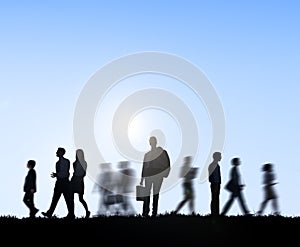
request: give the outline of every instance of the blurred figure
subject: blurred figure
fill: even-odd
[[[151,190],[153,190],[153,199],[152,216],[157,216],[158,206],[159,194],[163,181],[163,179],[168,177],[170,170],[170,160],[167,151],[160,147],[157,147],[157,140],[155,136],[150,136],[149,143],[151,147],[151,150],[145,154],[143,162],[142,174],[140,184],[141,186],[145,180],[145,187],[146,195],[143,201],[143,211],[142,215],[145,217],[149,217],[150,207],[150,200]]]
[[[118,165],[119,171],[118,169],[119,174],[118,185],[118,195],[122,195],[122,199],[121,206],[123,210],[123,214],[128,215],[133,215],[136,213],[131,201],[130,196],[127,194],[134,192],[135,188],[135,170],[129,167],[129,162],[127,161],[120,161]]]
[[[79,200],[83,206],[86,212],[85,218],[89,218],[90,214],[87,204],[83,197],[84,193],[84,178],[86,175],[87,163],[85,159],[83,150],[82,149],[78,149],[77,151],[76,149],[76,155],[75,160],[73,164],[73,175],[71,179],[71,191],[73,200],[74,202],[74,193],[78,193]]]
[[[262,202],[259,210],[257,213],[258,215],[262,215],[268,202],[271,201],[272,203],[272,207],[274,211],[274,215],[279,215],[280,213],[278,207],[278,196],[275,190],[274,185],[276,185],[277,184],[275,175],[273,171],[273,164],[269,163],[263,165],[262,170],[264,174],[263,175],[263,181],[264,189],[263,187],[264,194],[264,198],[263,202]]]
[[[116,188],[116,180],[114,171],[112,165],[112,163],[101,163],[100,166],[100,172],[97,177],[97,180],[94,186],[93,191],[94,192],[98,192],[99,194],[99,199],[98,210],[97,215],[110,215],[114,213],[112,206],[115,204],[113,194],[114,196],[114,191]]]
[[[235,198],[237,198],[243,211],[244,215],[250,215],[249,211],[245,203],[244,198],[242,191],[245,186],[244,184],[241,184],[240,179],[240,173],[238,169],[238,167],[241,163],[240,159],[238,158],[234,158],[230,161],[233,167],[231,170],[230,177],[227,188],[229,188],[231,193],[230,197],[226,204],[225,205],[221,214],[222,215],[226,215],[226,214],[232,205],[233,202]]]
[[[68,215],[65,217],[68,219],[73,219],[75,218],[74,211],[74,201],[72,200],[72,196],[71,194],[69,177],[70,173],[69,171],[70,169],[70,161],[64,157],[64,156],[66,152],[64,148],[60,147],[59,147],[56,152],[56,156],[60,159],[56,162],[56,172],[53,172],[51,175],[52,178],[56,178],[56,182],[55,184],[54,191],[51,204],[50,207],[47,212],[42,212],[42,214],[46,217],[51,218],[54,212],[58,202],[62,194],[63,194],[68,210]]]
[[[220,160],[221,162],[222,156],[220,152],[215,152],[213,155],[213,162],[209,165],[208,169],[209,175],[209,179],[211,190],[211,204],[210,202],[211,214],[213,216],[218,216],[219,214],[219,198],[220,194],[221,178],[221,173],[219,164]]]
[[[178,205],[174,212],[174,213],[178,213],[183,206],[188,202],[189,204],[189,208],[190,214],[194,214],[194,200],[195,196],[193,183],[193,179],[195,179],[197,174],[197,168],[195,168],[191,167],[192,160],[192,156],[188,156],[184,157],[184,162],[180,172],[180,177],[183,178],[183,185],[182,183],[184,196],[183,200],[178,204]]]
[[[23,201],[30,211],[29,216],[30,218],[34,218],[36,214],[39,210],[35,207],[34,202],[34,194],[36,191],[36,172],[34,168],[36,164],[37,163],[33,160],[29,160],[27,163],[27,167],[29,170],[26,177],[25,178],[24,189],[23,189],[25,193],[23,200]]]

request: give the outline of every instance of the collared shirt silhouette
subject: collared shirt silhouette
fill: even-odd
[[[51,178],[56,178],[56,182],[55,184],[54,191],[51,204],[49,210],[46,212],[42,212],[43,215],[49,218],[53,215],[54,211],[61,196],[63,194],[68,210],[68,214],[66,218],[74,219],[74,212],[74,202],[73,202],[71,193],[69,177],[70,173],[69,171],[70,169],[70,162],[68,159],[64,158],[65,153],[65,149],[61,147],[57,149],[56,155],[59,159],[56,163],[56,172],[51,174]]]
[[[37,163],[33,160],[29,160],[27,163],[27,167],[29,170],[25,178],[24,186],[23,189],[25,193],[23,200],[23,201],[25,204],[29,209],[30,210],[29,215],[30,218],[34,218],[36,214],[39,210],[35,207],[34,202],[34,192],[35,194],[37,190],[36,181],[36,172],[34,168],[36,164]]]
[[[215,152],[213,155],[213,162],[209,165],[208,169],[209,175],[209,179],[211,190],[211,204],[210,202],[211,214],[213,216],[218,216],[219,214],[219,198],[220,194],[221,178],[221,173],[219,163],[222,157],[220,152]]]
[[[273,164],[269,163],[263,165],[262,170],[264,174],[263,175],[263,183],[264,187],[263,188],[264,194],[264,198],[257,213],[258,215],[262,215],[268,202],[271,201],[272,203],[272,207],[274,211],[274,215],[279,215],[278,202],[278,196],[276,192],[274,187],[277,183],[275,174],[273,170]]]
[[[240,159],[238,158],[234,158],[230,161],[233,167],[231,170],[229,184],[231,186],[228,186],[230,189],[231,194],[229,199],[226,203],[222,211],[222,215],[226,215],[232,204],[235,198],[237,198],[243,211],[244,215],[248,215],[250,214],[248,209],[245,203],[244,197],[242,191],[245,185],[240,183],[241,178],[240,173],[238,167],[241,163]]]
[[[143,211],[142,216],[148,216],[150,211],[150,195],[152,189],[153,195],[153,199],[152,216],[157,216],[158,206],[159,194],[163,181],[163,179],[168,177],[170,170],[170,160],[167,151],[160,147],[157,147],[157,138],[153,136],[149,138],[149,143],[152,149],[144,155],[143,165],[142,172],[142,178],[140,183],[142,186],[145,180],[145,190],[146,196],[143,202]]]
[[[76,155],[75,160],[73,164],[73,175],[71,179],[71,187],[72,199],[74,203],[74,193],[77,193],[79,198],[80,203],[82,204],[84,208],[86,213],[85,217],[88,218],[90,215],[87,204],[83,197],[84,193],[84,177],[86,176],[87,164],[86,159],[85,161],[84,153],[82,149],[77,149],[76,151]]]

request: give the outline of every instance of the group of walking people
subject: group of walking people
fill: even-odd
[[[86,175],[87,163],[85,160],[84,153],[82,149],[76,150],[76,155],[75,160],[73,163],[73,176],[69,180],[70,174],[70,161],[64,157],[66,150],[60,146],[55,153],[58,158],[55,168],[56,171],[51,174],[51,177],[56,179],[52,200],[51,204],[49,208],[46,212],[42,212],[42,215],[48,218],[52,217],[56,207],[61,195],[63,195],[68,209],[67,219],[75,219],[74,206],[74,194],[78,193],[79,200],[83,206],[85,210],[86,214],[85,216],[86,218],[90,217],[91,212],[89,211],[88,206],[84,198],[84,178]],[[27,175],[25,179],[24,188],[25,195],[23,200],[26,205],[29,209],[29,217],[34,218],[39,209],[36,208],[34,204],[34,194],[36,191],[36,173],[34,168],[36,164],[35,160],[30,160],[26,163],[29,170]]]
[[[242,183],[239,168],[241,161],[239,157],[236,157],[231,160],[232,167],[230,173],[230,178],[224,187],[230,194],[229,198],[222,209],[220,214],[220,206],[219,200],[221,185],[221,175],[219,162],[221,161],[222,157],[221,152],[215,152],[213,155],[213,162],[209,166],[209,179],[211,190],[211,202],[210,207],[212,216],[217,216],[221,214],[223,216],[227,214],[236,198],[239,203],[244,215],[252,215],[245,201],[243,190],[246,185]],[[254,214],[262,215],[268,202],[270,201],[272,202],[273,212],[274,215],[279,215],[278,196],[273,185],[277,184],[275,174],[273,170],[273,164],[267,163],[262,165],[262,170],[264,173],[263,180],[263,184],[264,198],[261,204],[259,210]]]
[[[209,180],[211,193],[211,197],[210,206],[211,216],[225,216],[228,212],[236,199],[237,199],[244,215],[253,215],[248,208],[244,197],[243,190],[245,186],[242,182],[241,176],[238,168],[241,164],[240,158],[236,157],[231,160],[232,167],[230,173],[230,178],[224,187],[230,194],[229,198],[220,212],[220,206],[221,176],[221,171],[219,163],[222,158],[222,154],[216,151],[213,155],[213,160],[208,167]],[[188,204],[190,213],[195,214],[194,207],[195,193],[193,184],[193,180],[196,178],[197,168],[192,167],[192,157],[189,156],[184,157],[183,165],[181,168],[180,176],[183,180],[182,184],[184,197],[173,212],[176,215],[187,202]],[[258,211],[254,214],[258,215],[262,215],[269,201],[272,202],[273,215],[279,215],[278,196],[273,185],[277,184],[273,166],[270,162],[262,165],[263,177],[263,200]]]
[[[56,163],[56,171],[51,174],[51,177],[56,179],[51,205],[47,211],[41,214],[48,218],[52,217],[61,195],[63,195],[68,209],[67,219],[75,219],[74,206],[74,194],[77,193],[86,213],[84,217],[89,218],[91,213],[84,198],[84,177],[86,176],[87,164],[85,160],[83,149],[76,150],[76,157],[73,163],[73,176],[69,180],[70,172],[70,161],[64,157],[66,152],[64,148],[58,147],[56,154],[58,160]],[[160,192],[164,179],[168,177],[171,169],[170,160],[169,156],[166,150],[161,147],[157,146],[157,140],[155,136],[150,136],[149,143],[152,149],[144,155],[140,185],[144,188],[142,197],[143,205],[142,217],[148,217],[150,213],[150,195],[152,195],[152,216],[156,216],[158,212],[158,204]],[[252,215],[246,204],[243,193],[244,185],[241,181],[241,176],[239,170],[241,163],[240,158],[236,157],[231,160],[232,168],[230,172],[230,178],[224,188],[230,192],[230,197],[220,212],[221,171],[219,164],[222,158],[222,154],[216,151],[213,155],[213,161],[208,167],[209,178],[211,193],[211,200],[210,204],[211,216],[226,215],[235,200],[238,200],[244,215]],[[192,156],[185,156],[179,176],[183,179],[183,186],[184,198],[177,206],[173,213],[178,213],[185,204],[188,203],[190,212],[195,214],[194,207],[194,203],[195,195],[193,181],[197,176],[198,168],[192,167]],[[279,215],[278,200],[278,196],[273,185],[277,184],[272,163],[263,164],[264,179],[263,177],[264,191],[264,199],[260,206],[259,211],[255,214],[262,215],[268,202],[272,200],[272,205],[275,215]],[[36,191],[36,173],[34,168],[36,163],[34,160],[30,160],[26,163],[29,170],[25,179],[24,190],[25,193],[23,201],[29,209],[29,216],[34,218],[36,214],[39,210],[34,206],[34,194]],[[120,167],[124,178],[132,177],[133,171],[121,162]],[[133,208],[129,201],[122,198],[122,206],[125,211]],[[104,182],[102,180],[102,187],[103,195],[110,196],[112,191],[108,191],[109,186],[103,186]],[[126,187],[124,191],[129,192],[133,184],[127,181],[120,184]],[[107,180],[107,174],[112,174],[110,169],[101,175]]]

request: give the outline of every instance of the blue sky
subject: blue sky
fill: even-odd
[[[222,102],[226,119],[226,139],[221,166],[223,181],[227,180],[232,156],[240,156],[242,161],[241,171],[246,185],[245,196],[250,209],[256,212],[262,199],[260,167],[265,161],[274,163],[279,183],[277,187],[281,214],[294,216],[300,214],[300,200],[298,194],[300,167],[297,160],[300,120],[298,94],[300,90],[299,82],[300,32],[299,5],[297,1],[119,1],[1,1],[0,16],[0,61],[1,69],[0,78],[1,88],[0,95],[2,174],[0,193],[2,197],[0,208],[0,215],[16,215],[22,217],[27,215],[27,209],[22,202],[22,188],[26,172],[26,160],[33,159],[37,160],[38,188],[35,205],[42,211],[49,208],[54,182],[50,177],[56,162],[55,152],[58,145],[67,148],[66,157],[73,161],[75,150],[73,139],[73,115],[77,100],[84,85],[97,70],[109,62],[119,57],[142,51],[156,51],[174,54],[187,59],[202,70],[213,84]],[[196,182],[196,210],[202,214],[209,214],[209,184]],[[161,196],[160,212],[173,210],[182,197],[180,184]],[[94,213],[97,209],[98,196],[91,193],[93,182],[86,178],[86,199]],[[56,213],[63,216],[66,212],[64,202],[60,201]],[[221,207],[228,197],[227,191],[221,190]],[[236,202],[229,214],[236,214],[241,212]],[[184,98],[179,88],[172,90]],[[139,202],[135,204],[137,212],[142,209]],[[195,111],[204,106],[190,105]],[[77,214],[83,214],[80,205]]]

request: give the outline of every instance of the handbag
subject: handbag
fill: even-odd
[[[235,191],[234,190],[234,187],[233,180],[229,180],[225,186],[225,189],[231,192]]]
[[[146,189],[145,187],[141,185],[137,185],[136,188],[136,201],[144,201],[144,199],[146,196]]]

